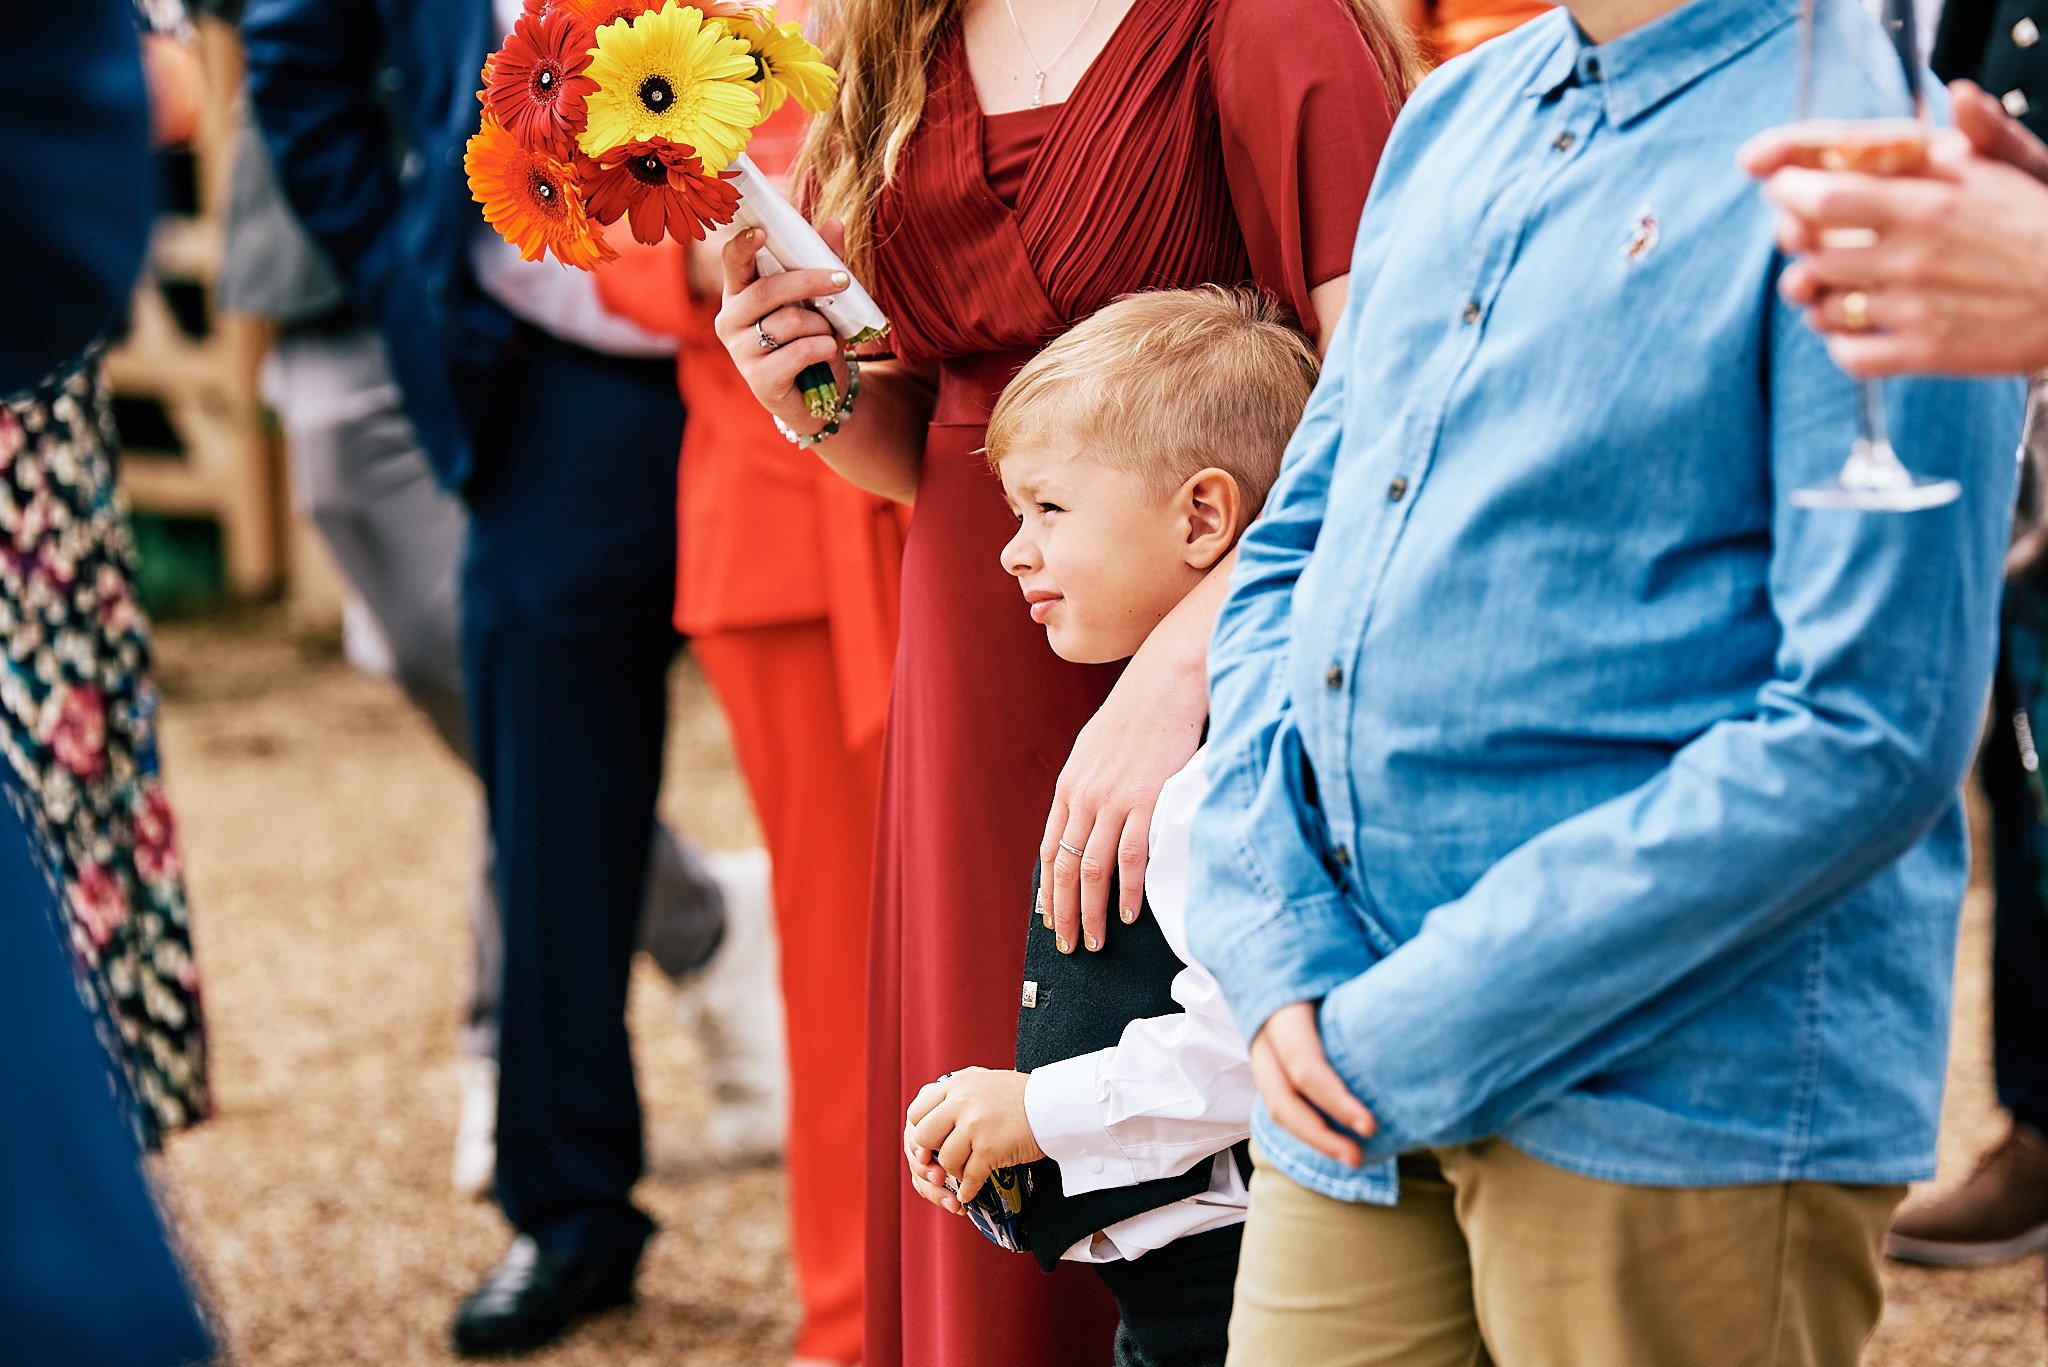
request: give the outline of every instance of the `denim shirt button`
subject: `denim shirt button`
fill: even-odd
[[[1573,132],[1566,130],[1558,134],[1552,142],[1553,150],[1560,153],[1567,152],[1575,145],[1576,137]]]
[[[1341,666],[1332,665],[1325,674],[1325,681],[1328,688],[1334,691],[1342,688],[1344,680],[1344,672]]]
[[[1387,495],[1390,502],[1399,502],[1405,495],[1408,490],[1408,481],[1403,477],[1398,476],[1393,479],[1388,488]]]
[[[1353,861],[1347,846],[1341,844],[1335,847],[1332,857],[1336,866],[1341,869],[1348,869]]]
[[[1461,314],[1463,322],[1469,325],[1477,323],[1483,314],[1483,307],[1479,301],[1473,300],[1467,302]]]

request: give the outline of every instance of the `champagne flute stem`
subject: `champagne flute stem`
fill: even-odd
[[[1844,483],[1868,489],[1888,489],[1912,484],[1912,477],[1897,455],[1889,440],[1882,382],[1874,380],[1859,380],[1856,386],[1858,436],[1842,478]]]
[[[1857,382],[1857,406],[1859,437],[1862,445],[1875,456],[1890,455],[1896,460],[1889,439],[1882,384],[1875,380],[1864,379]]]

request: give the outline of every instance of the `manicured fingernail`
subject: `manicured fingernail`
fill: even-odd
[[[1057,948],[1061,954],[1068,954],[1072,952],[1072,948],[1070,942],[1063,936],[1056,937]]]
[[[830,277],[831,284],[838,288],[845,288],[850,282],[850,277],[848,273],[843,271],[833,271]]]
[[[1120,914],[1122,921],[1126,924],[1134,924],[1138,915],[1138,910],[1134,907],[1126,907],[1121,910]]]
[[[1091,951],[1098,951],[1101,946],[1099,940],[1093,934],[1088,934],[1084,938],[1087,949]]]

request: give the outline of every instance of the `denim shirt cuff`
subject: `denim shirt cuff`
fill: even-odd
[[[1318,1001],[1339,985],[1360,975],[1375,956],[1353,909],[1335,892],[1289,902],[1262,919],[1250,921],[1218,941],[1213,963],[1204,963],[1222,987],[1232,1014],[1247,1042],[1255,1038],[1272,1014],[1293,1003]]]
[[[1399,1202],[1400,1191],[1397,1165],[1392,1157],[1368,1158],[1356,1169],[1343,1166],[1306,1145],[1279,1126],[1261,1102],[1253,1117],[1252,1134],[1260,1162],[1268,1164],[1296,1185],[1335,1200],[1392,1207]]]
[[[1343,1030],[1342,994],[1334,990],[1318,1004],[1318,1026],[1326,1059],[1350,1092],[1373,1115],[1376,1127],[1371,1137],[1351,1135],[1359,1142],[1368,1165],[1376,1159],[1396,1157],[1403,1152],[1430,1147],[1431,1137],[1402,1122],[1401,1116],[1390,1112],[1384,1096],[1378,1092],[1353,1040]]]

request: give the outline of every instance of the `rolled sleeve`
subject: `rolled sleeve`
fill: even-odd
[[[1214,976],[1246,1040],[1254,1038],[1273,1013],[1294,1002],[1319,1000],[1335,987],[1360,975],[1378,957],[1357,911],[1336,887],[1305,824],[1315,818],[1300,785],[1301,768],[1291,721],[1278,726],[1271,752],[1256,747],[1221,766],[1195,824],[1201,915],[1190,914],[1190,942],[1197,959]]]
[[[1359,918],[1343,901],[1310,828],[1319,818],[1302,785],[1301,745],[1287,697],[1294,587],[1315,549],[1342,438],[1345,369],[1365,291],[1354,288],[1332,341],[1330,359],[1290,444],[1266,509],[1240,542],[1239,561],[1211,648],[1211,747],[1217,774],[1195,819],[1190,883],[1199,890],[1188,910],[1189,943],[1197,961],[1215,977],[1244,1036],[1252,1040],[1273,1012],[1296,1001],[1317,999],[1337,983],[1361,973],[1372,958]],[[1362,244],[1353,274],[1370,267],[1366,246]]]

